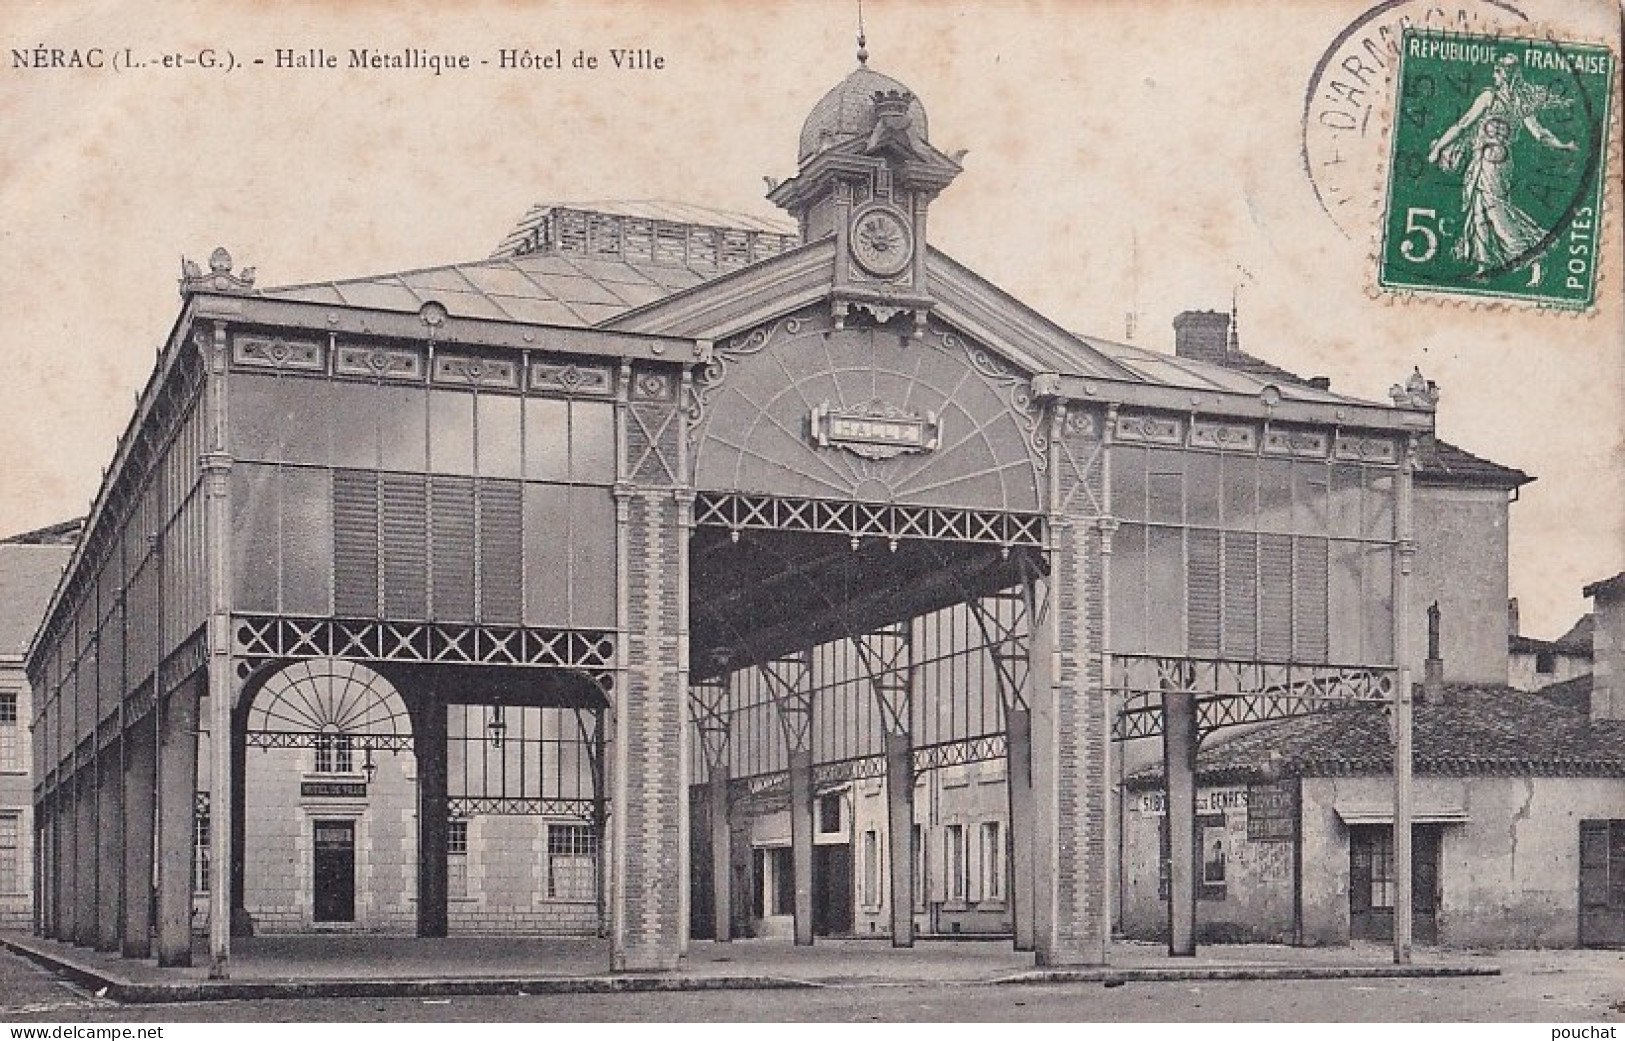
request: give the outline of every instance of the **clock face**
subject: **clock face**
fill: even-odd
[[[872,208],[857,213],[851,225],[850,247],[853,257],[864,270],[877,277],[888,278],[898,275],[907,267],[912,257],[913,245],[911,232],[904,218],[893,210],[882,208]]]

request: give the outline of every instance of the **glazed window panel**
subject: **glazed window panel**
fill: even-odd
[[[1362,544],[1364,573],[1362,606],[1364,610],[1362,631],[1364,642],[1362,661],[1377,662],[1391,660],[1393,653],[1394,614],[1393,609],[1393,553],[1389,547]]]
[[[524,488],[523,521],[525,599],[524,610],[526,624],[564,626],[569,625],[571,558],[570,537],[574,520],[567,486],[557,485],[526,484]]]
[[[569,479],[570,405],[566,401],[541,398],[530,398],[523,401],[524,425],[524,476],[529,480],[563,483]]]
[[[615,440],[613,407],[607,402],[578,402],[570,402],[570,480],[575,483],[602,485],[612,485],[616,478]]]
[[[521,398],[499,394],[480,394],[476,400],[478,467],[480,473],[488,477],[517,479],[523,476],[521,422]]]
[[[337,382],[331,384],[332,464],[337,467],[372,469],[380,466],[380,448],[379,425],[384,412],[381,388],[361,383]],[[391,431],[396,439],[405,435],[405,418],[398,413],[392,417]]]
[[[1323,462],[1300,461],[1293,461],[1292,472],[1294,515],[1294,528],[1296,532],[1307,534],[1330,534],[1328,474],[1328,466]]]
[[[209,893],[212,870],[211,819],[208,792],[198,792],[195,800],[193,847],[193,890],[197,893]]]
[[[1004,896],[1004,884],[1005,864],[1003,835],[1001,821],[986,821],[981,826],[981,859],[982,899],[992,901],[1002,900]]]
[[[1152,453],[1151,469],[1147,476],[1147,514],[1149,522],[1175,525],[1184,523],[1184,481],[1179,459],[1168,453]]]
[[[18,694],[14,692],[0,692],[0,772],[21,772],[24,768],[21,751],[22,743],[18,715]]]
[[[1257,513],[1259,530],[1266,533],[1289,534],[1294,531],[1294,519],[1292,489],[1292,464],[1289,460],[1264,458],[1257,461],[1258,487]]]
[[[426,416],[428,392],[421,388],[384,385],[375,387],[362,387],[372,400],[376,417],[378,465],[381,469],[408,472],[424,472],[427,468],[428,429]]]
[[[1382,541],[1392,540],[1395,536],[1395,477],[1393,471],[1367,467],[1363,475],[1365,489],[1362,500],[1362,528],[1360,533],[1363,538]]]
[[[1126,521],[1142,521],[1146,519],[1145,493],[1147,462],[1145,449],[1136,447],[1114,446],[1111,451],[1111,488],[1113,509],[1116,515]]]
[[[615,625],[616,544],[615,505],[610,491],[604,488],[573,487],[568,491],[572,521],[571,558],[571,624],[578,627],[606,627]]]
[[[1331,544],[1331,558],[1328,625],[1331,657],[1340,662],[1360,662],[1365,647],[1364,568],[1364,545],[1334,540]]]
[[[1339,463],[1332,465],[1329,472],[1330,534],[1345,538],[1357,538],[1360,534],[1363,516],[1362,494],[1364,482],[1361,467],[1355,464]]]
[[[947,902],[963,902],[967,896],[965,832],[964,826],[956,823],[945,826],[944,835],[946,898]]]
[[[597,841],[592,829],[586,825],[548,824],[547,828],[548,860],[547,894],[550,899],[574,901],[589,901],[596,898]]]
[[[292,614],[327,615],[331,606],[330,563],[334,553],[331,479],[328,470],[283,468],[279,475],[282,486],[280,528],[282,582],[281,587],[281,610]]]
[[[1114,646],[1126,652],[1144,652],[1147,644],[1146,544],[1147,530],[1144,526],[1124,524],[1113,537],[1110,608],[1112,613],[1112,633]]]
[[[1149,652],[1161,654],[1178,654],[1184,651],[1186,625],[1181,606],[1185,598],[1184,562],[1182,558],[1182,532],[1176,529],[1148,528],[1147,533],[1146,599],[1147,603],[1146,637]]]
[[[1220,525],[1228,495],[1225,470],[1228,460],[1218,455],[1208,454],[1192,454],[1185,462],[1186,468],[1187,520],[1190,525],[1216,527]]]
[[[24,883],[21,856],[21,816],[18,811],[0,812],[0,893],[13,894],[24,892]]]
[[[239,462],[231,470],[231,525],[234,604],[243,611],[277,611],[280,544],[278,526],[280,491],[275,467]],[[130,617],[147,619],[139,597],[131,597]],[[132,648],[142,647],[139,638],[131,641]]]
[[[471,476],[475,475],[474,394],[459,391],[437,390],[429,393],[429,452],[432,471],[437,474]]]

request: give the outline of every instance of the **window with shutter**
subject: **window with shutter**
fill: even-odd
[[[1257,536],[1248,532],[1225,532],[1223,536],[1224,563],[1223,576],[1223,654],[1229,658],[1251,659],[1257,656],[1258,598],[1258,581]]]
[[[334,539],[335,611],[341,617],[362,618],[378,615],[378,474],[370,472],[338,469],[334,474]]]
[[[427,495],[424,477],[383,473],[380,477],[381,537],[381,564],[383,595],[382,611],[386,616],[398,618],[424,618],[428,615]]]
[[[1189,653],[1198,656],[1216,656],[1220,651],[1221,615],[1220,532],[1206,530],[1190,531],[1187,567],[1187,586]],[[1168,606],[1152,604],[1152,610],[1166,610]]]
[[[1284,661],[1293,658],[1293,565],[1292,540],[1289,536],[1267,534],[1259,536],[1259,655],[1263,660]]]
[[[475,508],[474,481],[469,478],[436,476],[431,483],[431,521],[433,584],[433,614],[438,621],[472,621],[474,617],[475,583]]]

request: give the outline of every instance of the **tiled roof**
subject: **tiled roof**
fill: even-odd
[[[1589,693],[1590,676],[1571,681],[1560,700],[1504,687],[1448,686],[1444,704],[1424,701],[1415,707],[1413,739],[1415,769],[1420,774],[1491,774],[1533,776],[1625,776],[1625,721],[1591,721],[1584,712],[1572,707],[1582,680]],[[1279,753],[1285,772],[1302,776],[1362,775],[1391,773],[1392,757],[1387,714],[1375,705],[1334,709],[1269,724],[1205,745],[1198,754],[1198,778],[1201,783],[1237,783],[1262,778],[1261,768],[1270,752]],[[1161,780],[1160,767],[1138,773],[1127,781],[1131,788],[1155,787]]]
[[[1509,651],[1513,653],[1534,654],[1546,652],[1571,656],[1591,657],[1593,652],[1592,641],[1592,615],[1588,613],[1580,618],[1567,632],[1555,640],[1545,640],[1518,634],[1510,635],[1508,641]]]
[[[1625,571],[1608,578],[1585,586],[1583,592],[1584,597],[1613,596],[1625,593]]]
[[[1589,715],[1590,710],[1592,683],[1592,674],[1586,674],[1543,687],[1537,692],[1539,696],[1573,711]]]
[[[1554,641],[1555,646],[1564,650],[1578,650],[1590,654],[1593,648],[1594,616],[1589,612],[1579,618],[1567,632]]]
[[[77,542],[83,531],[86,518],[81,517],[10,536],[0,540],[0,544],[61,545],[72,546]]]
[[[40,625],[47,605],[72,552],[72,544],[46,544],[8,541],[0,544],[0,656],[20,658]]]
[[[1414,478],[1419,483],[1437,485],[1468,485],[1515,489],[1536,479],[1524,471],[1502,465],[1475,455],[1436,437],[1424,437],[1420,446]]]

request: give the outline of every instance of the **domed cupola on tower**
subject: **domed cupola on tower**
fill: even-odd
[[[859,66],[813,107],[800,132],[797,176],[773,187],[768,198],[796,217],[804,243],[834,236],[837,249],[831,304],[837,326],[844,325],[853,311],[862,311],[881,324],[901,314],[911,314],[916,333],[922,330],[933,304],[926,274],[926,221],[929,204],[962,170],[955,158],[944,154],[929,143],[927,114],[922,103],[904,84],[869,67],[860,37]]]

